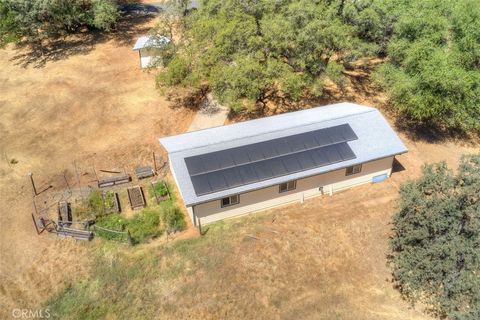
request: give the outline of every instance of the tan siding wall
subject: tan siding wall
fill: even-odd
[[[338,191],[358,185],[371,182],[373,177],[385,173],[390,177],[393,157],[382,159],[362,164],[362,171],[358,174],[349,176],[345,176],[345,169],[338,170],[319,175],[297,180],[297,185],[295,190],[283,193],[279,193],[279,189],[278,185],[246,193],[240,194],[240,203],[229,207],[221,208],[220,200],[216,200],[194,206],[194,210],[195,216],[199,217],[202,224],[205,224],[232,217],[277,206],[286,204],[321,195],[319,187],[323,187],[324,194]]]

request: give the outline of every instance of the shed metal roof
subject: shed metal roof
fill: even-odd
[[[221,198],[238,193],[242,193],[338,169],[390,156],[407,152],[407,149],[377,109],[350,103],[341,103],[278,115],[234,124],[195,131],[168,137],[160,138],[160,142],[168,152],[178,186],[185,204],[189,206]],[[317,132],[321,129],[349,125],[358,139],[346,139],[342,142],[335,142],[347,144],[355,156],[344,157],[339,161],[329,161],[325,164],[305,166],[299,170],[290,170],[280,175],[265,176],[264,179],[252,179],[250,183],[238,183],[231,187],[208,188],[208,193],[195,191],[194,181],[198,175],[190,173],[187,164],[193,158],[201,159],[209,154],[216,154],[236,148],[245,148],[258,143],[263,144],[283,138],[301,135],[306,136],[311,132]],[[300,157],[305,150],[287,155],[291,157]]]
[[[170,42],[170,39],[166,37],[160,36],[161,37],[144,36],[140,36],[142,37],[138,38],[133,48],[133,50],[137,50],[145,48],[152,48],[150,47],[158,48]]]

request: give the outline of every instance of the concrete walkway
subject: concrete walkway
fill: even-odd
[[[222,126],[225,122],[228,116],[229,112],[229,108],[221,105],[215,100],[213,98],[210,93],[207,96],[206,102],[204,103],[195,116],[188,130],[188,132],[219,126]]]

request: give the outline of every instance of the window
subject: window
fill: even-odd
[[[231,196],[224,198],[221,199],[221,207],[226,207],[240,203],[239,202],[239,195],[234,195],[232,196]]]
[[[361,164],[357,165],[356,165],[349,167],[346,168],[346,176],[356,174],[361,172],[362,166]]]
[[[296,180],[292,180],[294,181],[288,181],[290,182],[283,183],[279,185],[279,191],[280,193],[290,191],[296,189]]]

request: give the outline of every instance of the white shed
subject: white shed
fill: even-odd
[[[138,50],[140,60],[140,64],[142,68],[147,68],[153,66],[157,62],[160,57],[161,53],[161,48],[168,44],[171,40],[169,38],[161,36],[160,37],[142,36],[136,42],[132,50]]]

